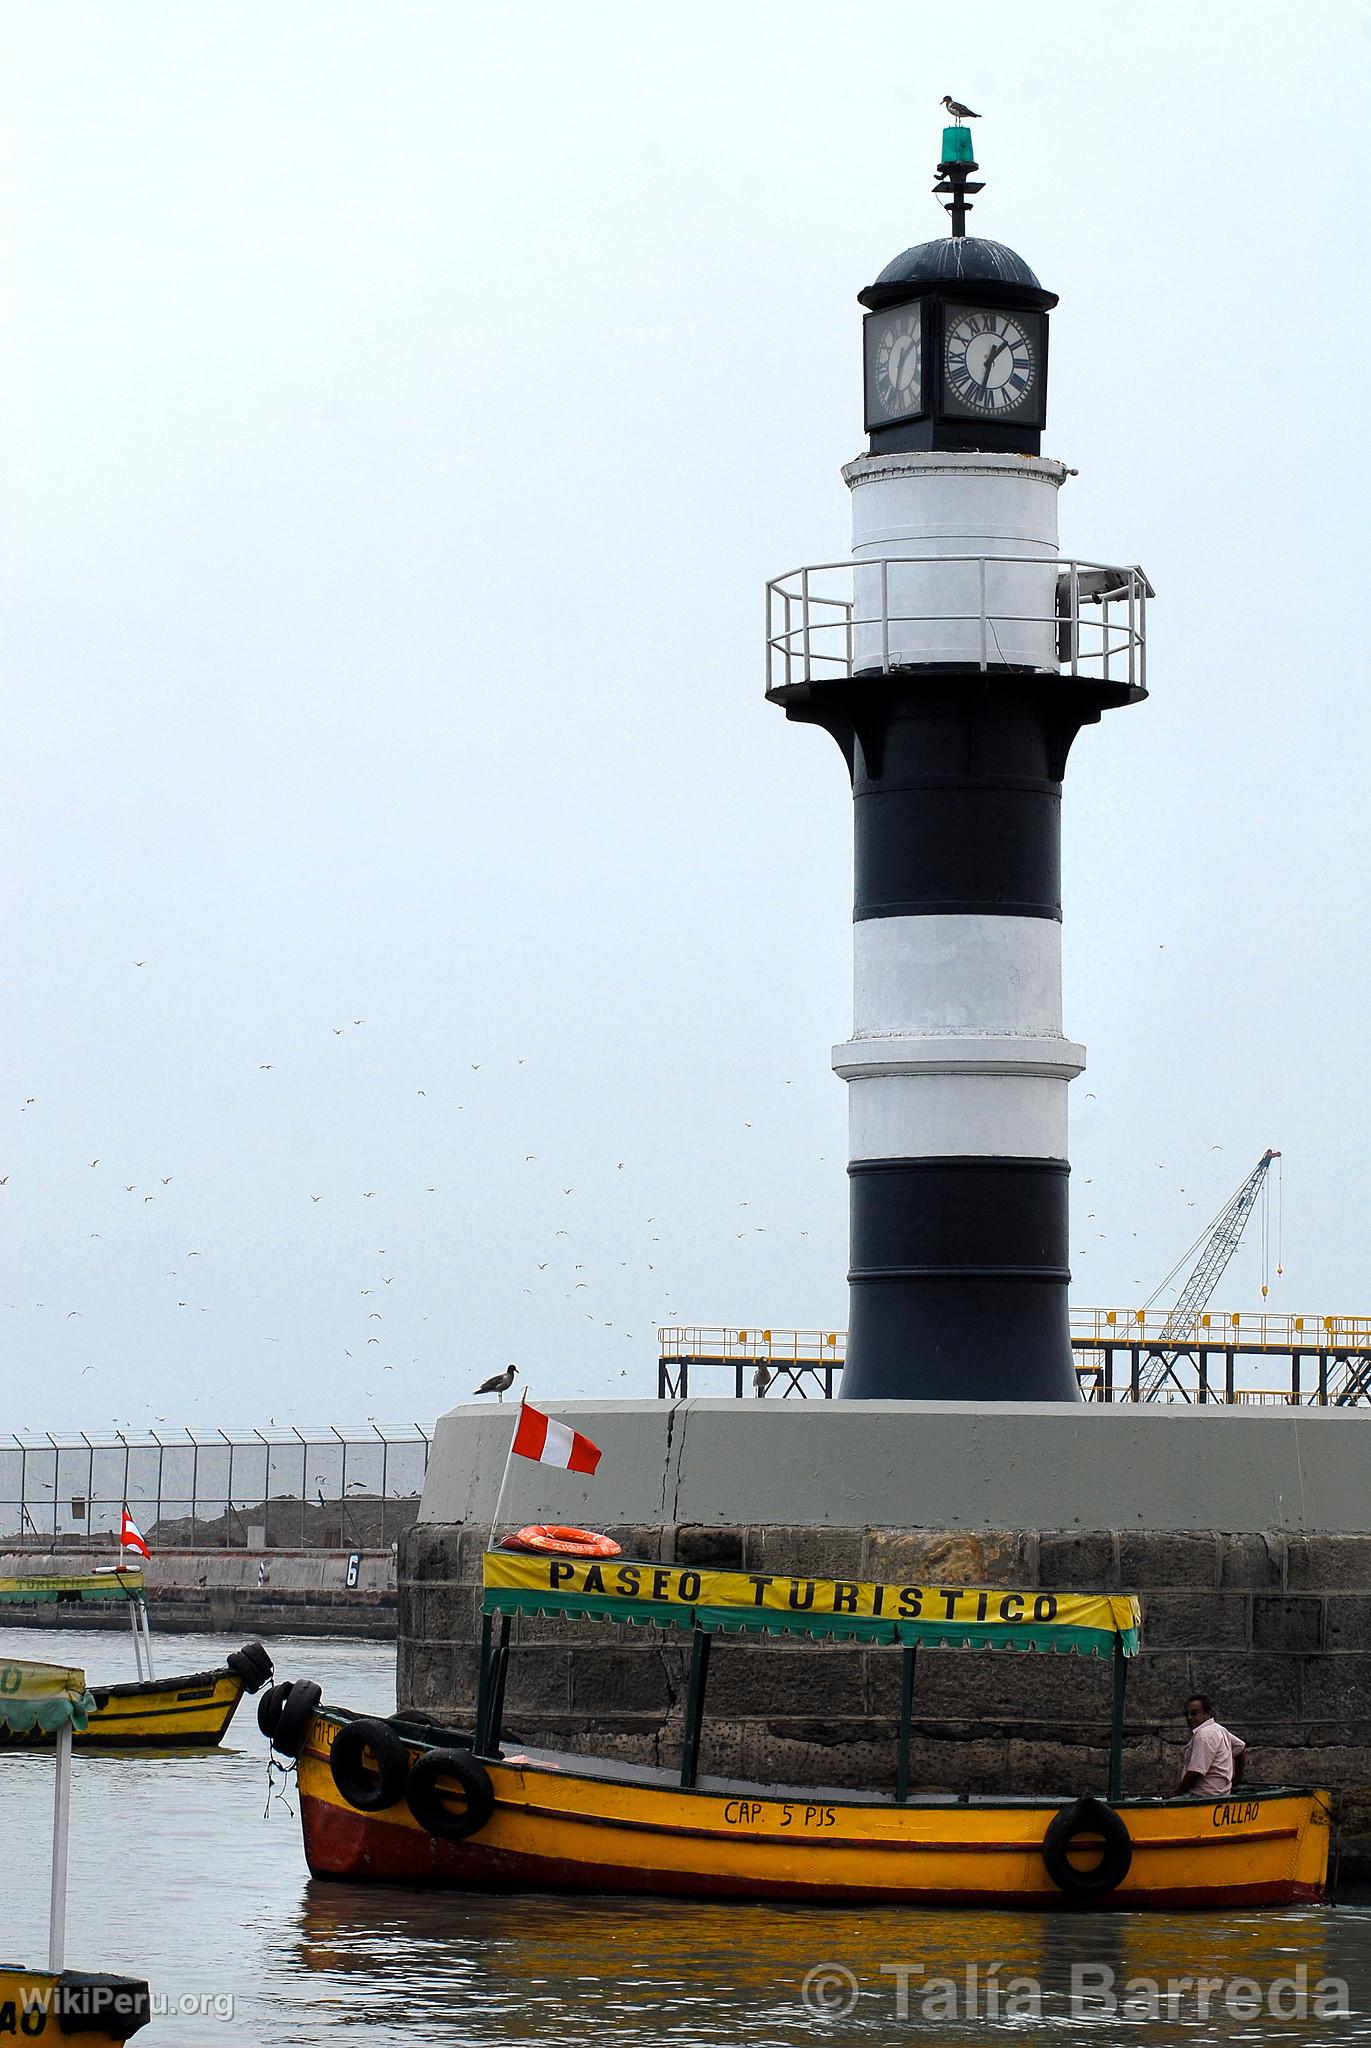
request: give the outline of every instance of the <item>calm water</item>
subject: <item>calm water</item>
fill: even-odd
[[[306,1873],[297,1823],[278,1801],[266,1818],[266,1748],[247,1702],[221,1751],[194,1758],[75,1758],[67,1960],[75,1968],[121,1969],[146,1978],[171,2008],[136,2039],[152,2048],[314,2048],[352,2036],[372,2048],[545,2048],[645,2048],[652,2042],[699,2048],[791,2048],[819,2042],[866,2048],[898,2043],[1131,2041],[1192,2047],[1252,2041],[1371,2046],[1371,1906],[1181,1918],[967,1914],[461,1897],[313,1883]],[[52,1759],[0,1754],[0,1955],[40,1965],[46,1954]],[[315,1676],[328,1698],[383,1713],[394,1707],[392,1646],[280,1639],[267,1644],[283,1676]],[[0,1630],[0,1653],[83,1665],[94,1681],[132,1675],[128,1639],[104,1632]],[[1177,1992],[1173,2018],[1161,2003],[1167,1980],[1200,1976],[1253,1979],[1230,2015],[1216,1991],[1204,2020],[1189,1986]],[[159,1672],[189,1671],[222,1661],[223,1639],[165,1635],[157,1640]],[[1319,2016],[1311,2008],[1317,1981],[1332,1976],[1348,1982],[1350,2017]],[[1133,2012],[1109,2010],[1100,1993],[1110,1970],[1121,2005],[1131,1980],[1153,1979]],[[1072,1967],[1089,1967],[1092,2002],[1070,2009]],[[1296,2007],[1302,1966],[1311,2007],[1306,2018],[1280,2016]],[[214,2017],[213,2000],[232,2001],[234,2020]],[[982,1974],[970,1999],[964,1973],[975,1964]],[[1254,1996],[1264,2001],[1259,2017],[1242,2016]]]

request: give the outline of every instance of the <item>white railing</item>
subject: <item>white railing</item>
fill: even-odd
[[[1152,590],[1141,568],[1026,555],[927,553],[805,566],[767,584],[767,690],[924,665],[1022,669],[1146,689],[1146,601]]]

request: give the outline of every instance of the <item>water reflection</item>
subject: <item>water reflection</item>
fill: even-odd
[[[1364,2044],[1371,2040],[1366,2017],[1230,2017],[1217,1990],[1203,2021],[1192,1988],[1195,1978],[1252,1979],[1264,2001],[1273,1982],[1305,1980],[1310,2002],[1320,1980],[1343,1974],[1365,1989],[1368,1970],[1362,1954],[1371,1919],[1365,1910],[1177,1917],[843,1910],[753,1905],[443,1895],[311,1882],[304,1891],[293,1933],[294,1964],[329,1981],[337,2017],[367,2018],[378,2042],[494,2043],[517,2048],[553,2037],[571,2047],[666,2040],[709,2048],[794,2048],[822,2036],[861,2043],[936,2037],[941,2043],[967,2042],[998,2030],[1019,2040],[1058,2040],[1092,2028],[1097,2039],[1144,2026],[1147,2042],[1192,2047],[1247,2040]],[[850,1980],[851,2010],[807,2011],[804,1986],[821,1966],[832,1965],[839,1998]],[[1107,2009],[1147,1979],[1159,1981],[1162,2016],[1154,2021]],[[922,2005],[933,1979],[951,1980],[934,2023]],[[1172,2019],[1164,2016],[1167,1983],[1185,1979]],[[1072,2010],[1073,1971],[1090,1973],[1075,1982],[1091,2002]],[[1014,2004],[1012,1985],[1026,1981],[1037,1989]]]

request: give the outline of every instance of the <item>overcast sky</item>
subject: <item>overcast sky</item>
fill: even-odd
[[[1065,782],[1065,1023],[1090,1057],[1072,1092],[1074,1304],[1142,1302],[1269,1144],[1284,1152],[1284,1267],[1272,1308],[1367,1314],[1367,538],[1367,8],[1006,6],[687,5],[30,5],[4,9],[6,675],[3,717],[2,1429],[429,1420],[513,1358],[535,1394],[651,1393],[659,1322],[840,1328],[846,1321],[846,1094],[828,1059],[850,1028],[851,801],[837,749],[763,701],[762,594],[767,576],[846,553],[849,505],[838,467],[862,448],[859,290],[900,249],[946,231],[930,187],[946,91],[980,109],[978,231],[1012,245],[1056,292],[1047,452],[1080,469],[1060,499],[1065,551],[1143,564],[1155,584],[1148,701],[1081,735]],[[1214,1305],[1261,1305],[1255,1235]]]

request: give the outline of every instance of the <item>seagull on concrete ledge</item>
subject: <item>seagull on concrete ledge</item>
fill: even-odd
[[[966,106],[948,96],[944,96],[941,103],[956,122],[960,122],[981,117]]]
[[[519,1370],[516,1364],[510,1363],[504,1372],[493,1376],[479,1386],[474,1391],[477,1396],[495,1392],[502,1402],[503,1393],[511,1388],[516,1374]]]

